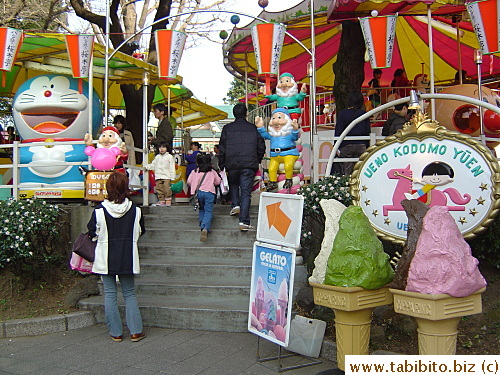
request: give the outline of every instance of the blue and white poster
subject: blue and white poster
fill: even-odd
[[[296,253],[294,249],[255,241],[253,253],[252,274],[249,309],[248,330],[257,335],[284,347],[288,346],[291,316],[291,311]]]

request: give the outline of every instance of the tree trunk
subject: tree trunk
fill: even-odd
[[[142,122],[143,116],[143,90],[141,85],[137,90],[135,85],[129,84],[120,85],[123,96],[126,110],[127,125],[133,136],[135,146],[142,149],[143,135]],[[120,22],[119,10],[120,0],[111,0],[110,5],[110,40],[115,49],[126,39]],[[106,17],[93,13],[85,8],[83,0],[69,0],[72,6],[78,16],[98,26],[103,32],[106,28]],[[159,0],[154,21],[167,17],[170,13],[172,0]],[[147,62],[154,65],[157,63],[157,56],[156,51],[155,38],[151,37]],[[148,86],[148,98],[147,105],[149,111],[154,97],[155,85]],[[152,26],[151,34],[154,34],[155,30],[165,28],[169,24],[167,19]],[[124,44],[119,51],[132,56],[132,50],[130,44]],[[142,163],[142,154],[136,154],[137,163]],[[150,3],[146,0],[143,4],[147,6]],[[129,9],[127,14],[133,11]],[[130,24],[126,27],[133,27]],[[131,6],[132,2],[127,5]]]
[[[336,62],[332,65],[335,77],[333,92],[336,104],[336,112],[338,113],[347,107],[347,99],[349,92],[353,91],[360,90],[364,79],[364,67],[365,45],[360,25],[358,21],[342,21],[342,32],[340,44]]]
[[[127,126],[133,136],[135,147],[139,148],[143,148],[143,85],[136,89],[136,85],[130,84],[122,84],[120,87],[126,106],[126,112]],[[153,100],[154,91],[156,86],[151,84],[148,88],[148,99],[147,104],[149,109],[151,108],[151,104]],[[136,153],[136,163],[142,163],[142,153]]]

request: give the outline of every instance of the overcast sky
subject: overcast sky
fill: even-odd
[[[223,99],[226,95],[233,77],[225,68],[223,64],[222,53],[222,45],[208,41],[202,42],[202,45],[188,49],[184,51],[179,69],[178,74],[182,76],[184,85],[191,89],[198,99],[211,105],[215,105],[224,104]],[[258,0],[234,0],[225,8],[228,10],[235,10],[256,16],[263,10],[258,5]],[[270,0],[266,11],[278,11],[290,8],[303,0]],[[214,27],[218,30],[226,29],[229,34],[233,26],[230,22],[223,24],[218,24]],[[242,17],[238,26],[243,27],[252,21],[247,17]]]
[[[233,77],[224,67],[222,56],[222,45],[205,39],[201,39],[198,46],[186,49],[183,54],[178,72],[183,78],[183,84],[191,89],[196,98],[211,105],[221,105],[228,91]],[[256,16],[263,10],[258,4],[258,0],[229,0],[225,8],[228,12],[232,10]],[[269,4],[265,10],[275,12],[290,8],[304,0],[269,0]],[[220,40],[218,35],[221,30],[226,30],[229,35],[234,25],[229,20],[232,14],[221,14],[229,21],[215,23],[210,29],[215,39]],[[93,0],[92,5],[93,11],[99,14],[105,15],[106,0]],[[73,15],[71,18],[70,23],[75,30],[85,30],[87,23]],[[252,18],[242,16],[238,26],[243,27],[251,22]],[[202,0],[202,4],[212,2],[212,0]],[[141,2],[137,3],[140,12]],[[208,13],[201,16],[210,17]]]

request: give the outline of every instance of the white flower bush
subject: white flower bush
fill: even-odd
[[[352,198],[349,187],[349,176],[339,176],[335,175],[335,176],[326,177],[315,183],[303,186],[299,190],[297,194],[304,196],[304,214],[312,214],[314,213],[324,215],[319,204],[319,201],[323,199],[336,199],[348,207],[352,202]]]
[[[324,232],[325,217],[320,204],[321,199],[335,199],[347,206],[352,205],[352,198],[349,187],[349,176],[333,175],[335,176],[326,177],[315,183],[301,187],[297,194],[304,195],[304,202],[301,243],[301,249],[308,272],[311,274],[314,267],[314,260],[320,250]]]
[[[17,275],[27,272],[35,272],[46,265],[53,263],[60,256],[54,247],[53,241],[58,235],[58,220],[60,212],[58,205],[50,204],[40,199],[10,200],[0,202],[0,219],[3,224],[0,228],[0,268],[8,267]]]

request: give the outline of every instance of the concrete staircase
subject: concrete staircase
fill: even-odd
[[[241,233],[238,228],[238,217],[229,217],[230,206],[215,205],[212,230],[206,243],[200,242],[200,231],[197,224],[198,213],[189,205],[179,205],[170,207],[143,207],[147,232],[140,238],[139,245],[141,265],[141,274],[136,277],[136,290],[143,319],[145,326],[231,332],[246,332],[247,323],[251,276],[252,251],[256,231]],[[97,321],[104,323],[104,299],[101,285],[101,295],[85,299],[80,301],[80,309],[94,311]],[[252,206],[250,211],[253,225],[257,222],[258,206]],[[122,315],[124,314],[124,303],[119,292],[119,302]]]

